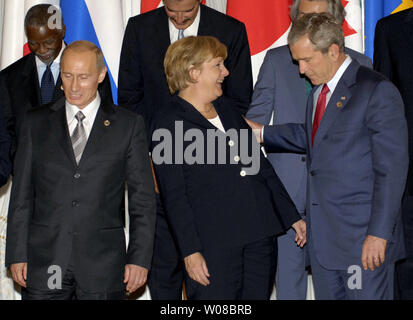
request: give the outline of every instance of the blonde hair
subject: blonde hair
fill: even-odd
[[[210,36],[189,36],[177,41],[169,46],[164,59],[164,66],[166,77],[171,94],[184,89],[188,87],[188,83],[194,82],[193,81],[190,76],[189,71],[193,68],[200,68],[203,63],[212,59],[219,57],[221,57],[225,60],[227,56],[227,47],[214,37]]]

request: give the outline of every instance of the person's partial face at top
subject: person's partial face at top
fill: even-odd
[[[313,1],[307,0],[301,0],[298,7],[298,12],[297,19],[301,17],[305,14],[312,13],[328,13],[328,1],[326,0],[311,0]]]
[[[305,75],[310,80],[313,85],[320,85],[329,82],[333,77],[337,69],[336,64],[339,57],[339,47],[335,44],[331,45],[326,53],[324,53],[316,48],[309,39],[306,34],[293,44],[290,44],[290,49],[293,59],[297,61],[299,65],[299,69],[300,73]]]
[[[28,44],[31,51],[44,63],[48,65],[56,59],[60,52],[62,47],[63,39],[65,35],[65,26],[61,29],[49,29],[47,25],[40,26],[26,26],[26,33],[28,40]]]
[[[166,13],[171,21],[177,29],[185,30],[187,28],[193,23],[197,15],[200,5],[201,0],[163,0]]]
[[[62,84],[66,99],[69,103],[76,106],[80,109],[84,108],[92,102],[96,98],[98,86],[104,79],[106,74],[107,69],[104,66],[99,69],[96,54],[92,51],[82,51],[68,50],[62,58],[61,65],[61,74]]]

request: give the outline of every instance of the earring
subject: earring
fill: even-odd
[[[64,89],[62,85],[61,85],[60,89],[63,91],[64,91]]]

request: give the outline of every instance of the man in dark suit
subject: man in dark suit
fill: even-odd
[[[301,123],[305,122],[306,102],[312,88],[310,81],[300,74],[298,64],[292,59],[289,47],[285,45],[268,51],[261,67],[257,82],[255,86],[252,101],[247,114],[247,118],[265,125],[269,125],[272,117],[274,124],[293,123]],[[278,252],[276,282],[276,288],[277,300],[302,300],[307,298],[307,286],[306,255],[307,247],[300,248],[291,240],[295,238],[295,233],[291,228],[286,234],[278,237]],[[306,156],[289,153],[269,153],[268,158],[285,186],[301,215],[305,217],[306,187]],[[340,0],[295,0],[291,8],[291,17],[292,21],[307,13],[318,12],[328,12],[334,16],[341,25],[344,21],[345,12]],[[345,48],[346,53],[361,64],[371,68],[372,64],[368,57],[349,48]]]
[[[28,43],[31,53],[20,59],[5,69],[0,74],[0,84],[3,94],[0,103],[4,111],[7,124],[8,130],[12,138],[12,156],[15,151],[15,138],[25,114],[29,110],[37,106],[58,100],[59,98],[63,97],[63,92],[61,88],[62,83],[59,75],[61,53],[65,46],[63,41],[66,29],[62,19],[60,11],[55,7],[48,4],[41,4],[31,7],[25,16],[25,32],[28,39]],[[112,99],[109,78],[106,77],[99,90],[101,95],[105,99]],[[49,18],[56,19],[57,16],[61,19],[61,23],[49,24]]]
[[[252,76],[249,45],[244,24],[215,10],[200,4],[201,0],[164,0],[165,6],[130,19],[126,28],[121,56],[119,74],[119,104],[143,116],[148,132],[151,125],[153,116],[159,108],[169,103],[171,98],[164,72],[163,62],[166,51],[171,43],[185,36],[207,35],[214,36],[228,47],[228,57],[225,63],[230,73],[223,85],[224,95],[232,99],[236,107],[244,115],[249,105],[252,89]],[[158,195],[158,215],[153,264],[149,278],[150,293],[153,299],[180,299],[182,294],[183,272],[183,265],[178,256],[176,247],[170,234],[169,227],[165,219]]]
[[[344,35],[341,27],[330,14],[317,14],[308,14],[295,21],[288,38],[292,56],[299,64],[300,72],[309,78],[315,87],[312,91],[307,104],[305,124],[287,124],[264,127],[261,133],[262,125],[250,122],[258,131],[268,152],[288,151],[307,154],[307,198],[306,205],[309,253],[314,282],[316,299],[393,299],[394,263],[404,255],[403,236],[400,206],[408,169],[407,127],[401,97],[394,85],[378,73],[360,65],[344,53]]]
[[[10,175],[11,169],[11,162],[9,157],[10,141],[10,137],[8,133],[6,128],[6,124],[2,113],[0,111],[0,187],[7,183]]]
[[[412,78],[413,64],[412,54],[413,46],[413,9],[409,9],[389,16],[378,21],[376,28],[374,52],[374,69],[382,73],[394,83],[400,92],[404,102],[409,134],[409,155],[410,160],[409,171],[405,193],[403,201],[402,212],[404,227],[404,233],[406,248],[406,259],[401,261],[396,266],[395,291],[395,297],[402,299],[413,299],[413,192],[413,83],[413,76]]]
[[[15,161],[15,175],[13,181],[8,221],[6,251],[6,265],[10,266],[13,279],[23,287],[22,294],[24,299],[124,299],[126,290],[132,292],[145,283],[152,256],[155,224],[155,198],[143,118],[102,99],[96,90],[107,74],[103,56],[99,48],[87,41],[77,41],[66,47],[62,55],[61,74],[65,97],[52,104],[28,112],[22,125]],[[123,209],[125,182],[128,187],[130,227],[128,248],[126,248],[123,224]]]

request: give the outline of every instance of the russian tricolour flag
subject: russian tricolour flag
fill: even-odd
[[[65,40],[69,44],[77,40],[87,40],[93,42],[103,51],[112,86],[112,91],[115,104],[117,103],[117,84],[118,78],[119,60],[122,43],[124,28],[122,5],[119,0],[107,0],[103,1],[87,0],[61,0],[60,5],[67,30]]]

